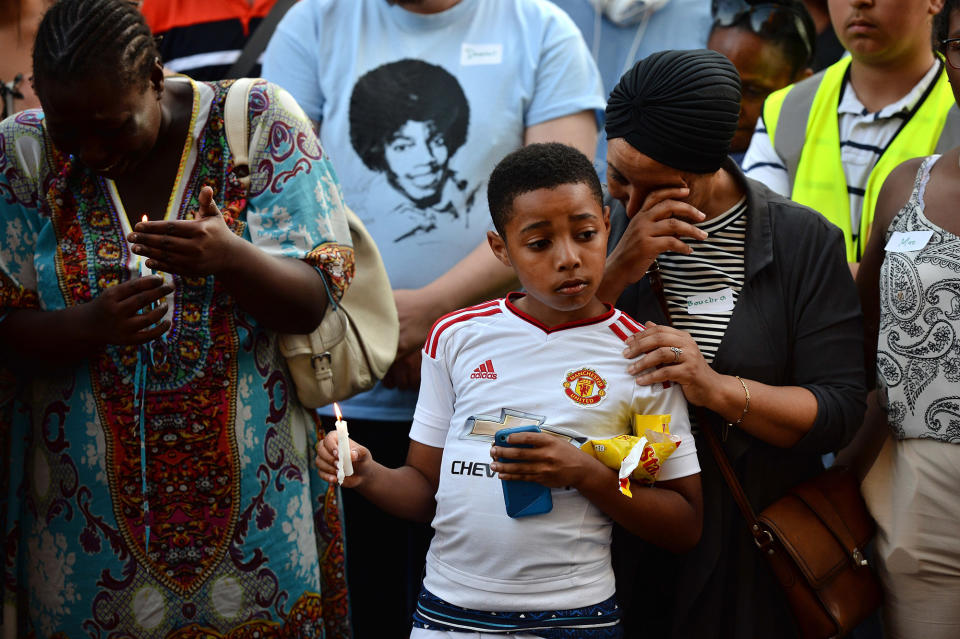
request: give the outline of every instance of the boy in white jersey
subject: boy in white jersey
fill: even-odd
[[[678,387],[637,386],[622,359],[623,339],[642,329],[634,320],[598,300],[595,293],[603,275],[609,219],[592,164],[575,149],[559,144],[534,144],[508,155],[493,171],[487,189],[496,232],[487,237],[496,257],[514,269],[526,291],[449,314],[436,322],[424,347],[421,387],[406,466],[392,470],[375,462],[364,447],[350,443],[355,474],[343,482],[394,515],[431,522],[435,530],[411,637],[457,637],[458,632],[519,632],[516,636],[597,638],[621,637],[609,548],[612,520],[638,536],[677,552],[691,548],[699,538],[702,506],[698,462],[682,393]],[[656,487],[634,490],[630,499],[618,491],[618,474],[570,443],[570,438],[600,439],[630,432],[633,414],[671,414],[670,431],[682,438],[678,450],[664,463]],[[551,488],[552,511],[519,519],[508,517],[500,481],[532,481]],[[331,482],[336,474],[337,436],[333,431],[318,446],[317,465]],[[512,434],[508,442],[530,448],[491,446],[494,431],[522,423],[536,423],[542,432]]]

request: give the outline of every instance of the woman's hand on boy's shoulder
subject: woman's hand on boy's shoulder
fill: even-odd
[[[335,430],[326,434],[324,438],[317,441],[315,447],[316,451],[315,462],[322,478],[329,483],[337,483],[337,464],[339,456],[338,441],[338,434]],[[364,465],[370,458],[369,450],[353,441],[349,440],[351,459],[355,474],[344,478],[343,488],[356,488],[362,483]]]
[[[633,361],[628,365],[627,372],[634,376],[638,385],[671,382],[679,385],[687,401],[695,405],[711,408],[717,404],[721,377],[706,361],[695,340],[689,333],[669,326],[658,325],[647,321],[643,330],[627,338],[623,356]]]
[[[531,481],[553,488],[577,487],[588,477],[592,465],[598,462],[564,439],[545,433],[526,432],[510,434],[508,442],[518,446],[531,446],[527,448],[496,446],[491,447],[491,456],[494,461],[490,467],[504,480]]]

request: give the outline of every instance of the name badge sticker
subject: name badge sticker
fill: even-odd
[[[902,232],[898,231],[893,233],[885,247],[885,251],[890,252],[911,252],[920,250],[928,244],[933,234],[933,231],[918,231]]]
[[[498,65],[502,63],[503,55],[503,44],[475,44],[463,43],[461,49],[461,57],[460,62],[461,66]]]
[[[687,312],[691,315],[701,315],[725,313],[734,309],[735,301],[735,296],[734,291],[728,287],[718,291],[690,296],[687,299]]]

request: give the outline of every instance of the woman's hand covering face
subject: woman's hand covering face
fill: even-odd
[[[640,279],[659,254],[670,251],[681,254],[690,254],[693,250],[680,238],[686,237],[703,241],[707,234],[692,223],[704,220],[704,214],[691,205],[679,199],[689,194],[689,189],[677,187],[656,190],[647,195],[640,209],[633,214],[625,232],[610,259],[619,251],[624,258],[638,269],[644,267],[637,280]]]

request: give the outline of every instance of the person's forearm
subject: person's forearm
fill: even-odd
[[[398,348],[398,360],[421,348],[434,322],[445,314],[499,296],[516,287],[517,283],[514,272],[496,259],[485,241],[443,275],[421,289],[411,290],[394,290],[400,321],[400,334]]]
[[[748,410],[738,427],[759,439],[772,445],[784,448],[792,447],[812,428],[817,416],[818,406],[816,397],[808,389],[797,386],[772,386],[744,378],[750,397]],[[746,393],[742,384],[735,376],[721,375],[715,394],[707,408],[717,413],[731,424],[740,419],[746,405]]]
[[[434,515],[436,505],[435,496],[436,490],[427,478],[415,468],[407,465],[397,468],[388,468],[375,461],[369,461],[370,467],[364,474],[362,481],[355,490],[380,509],[394,516],[418,522],[430,523]]]
[[[309,333],[319,325],[328,302],[323,282],[320,275],[309,265],[297,259],[271,256],[248,242],[237,242],[236,252],[231,261],[230,267],[216,276],[234,297],[241,308],[248,312],[266,327],[279,332],[303,334]]]
[[[539,143],[558,142],[574,147],[583,153],[589,160],[593,161],[595,155],[597,143],[597,119],[593,110],[586,110],[580,112],[564,116],[528,127],[524,133],[524,145]]]
[[[0,325],[0,352],[5,363],[17,370],[31,370],[35,368],[65,367],[73,365],[93,354],[99,346],[92,341],[87,329],[86,311],[85,304],[54,311],[27,309],[11,309]]]
[[[604,302],[615,304],[626,288],[637,281],[637,273],[645,272],[649,265],[644,265],[642,271],[625,264],[623,258],[619,257],[616,248],[613,253],[608,257],[602,281],[597,291],[597,297]]]
[[[597,472],[590,473],[582,485],[577,487],[578,491],[600,509],[632,534],[673,552],[684,552],[689,550],[698,542],[701,533],[702,513],[698,505],[690,502],[678,492],[664,488],[632,485],[632,498],[621,494],[617,488],[619,481],[617,472],[598,463]]]
[[[835,465],[851,467],[861,480],[865,477],[881,449],[890,431],[886,412],[879,404],[876,391],[871,391],[867,399],[867,410],[862,424],[851,443],[837,453]]]
[[[501,264],[495,257],[486,241],[485,241],[443,275],[421,289],[426,294],[435,302],[435,319],[448,312],[502,295],[517,285],[516,275],[512,269]]]

